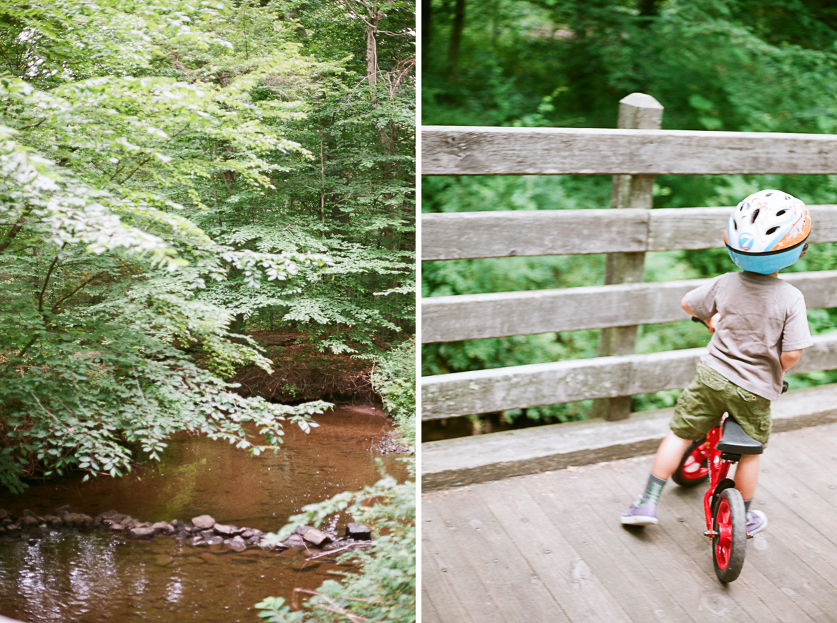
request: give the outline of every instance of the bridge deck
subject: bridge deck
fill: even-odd
[[[760,622],[837,621],[837,452],[837,423],[775,434],[762,459],[760,482],[752,507],[766,511],[770,527],[748,542],[745,566],[738,580],[723,586],[714,574],[709,540],[701,534],[705,527],[701,502],[704,486],[686,490],[670,483],[662,493],[659,526],[624,529],[617,519],[644,486],[652,458],[647,456],[426,493],[422,497],[422,621],[460,623],[516,622],[529,623],[707,622],[712,621]]]

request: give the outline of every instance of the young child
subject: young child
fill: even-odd
[[[803,295],[794,287],[778,278],[778,271],[795,263],[807,246],[806,242],[811,230],[811,216],[805,204],[788,194],[775,190],[763,190],[744,199],[730,217],[724,238],[731,260],[744,271],[722,275],[687,294],[680,303],[685,312],[704,321],[712,335],[707,352],[698,363],[696,376],[677,401],[669,430],[658,449],[645,491],[621,518],[622,524],[643,526],[658,523],[656,507],[664,485],[674,472],[691,441],[705,436],[727,411],[750,436],[766,446],[771,428],[770,401],[780,396],[784,374],[799,360],[803,348],[812,345]],[[747,532],[752,535],[767,527],[767,518],[762,511],[749,509],[757,483],[760,455],[742,455],[735,474],[735,486],[741,493],[747,509]]]

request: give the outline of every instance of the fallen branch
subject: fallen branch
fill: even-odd
[[[336,549],[325,551],[307,558],[306,561],[314,560],[315,559],[334,554],[347,550],[353,547],[366,547],[372,544],[371,540],[370,542],[362,542],[352,543]]]

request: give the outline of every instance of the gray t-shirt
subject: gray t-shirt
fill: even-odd
[[[705,321],[720,312],[719,321],[708,347],[708,353],[701,358],[706,365],[719,372],[735,384],[757,395],[773,400],[780,396],[783,376],[780,358],[782,352],[801,349],[813,345],[808,325],[804,297],[795,287],[775,277],[749,272],[723,274],[687,294],[685,298],[688,307],[700,318]]]

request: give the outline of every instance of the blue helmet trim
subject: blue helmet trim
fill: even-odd
[[[762,274],[771,274],[788,267],[795,263],[799,258],[805,245],[801,244],[778,252],[770,252],[762,254],[749,254],[736,251],[727,246],[728,252],[732,261],[744,271]]]

